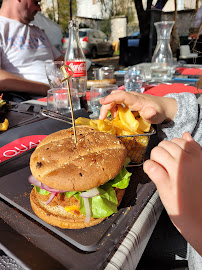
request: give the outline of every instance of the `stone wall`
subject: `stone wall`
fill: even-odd
[[[181,11],[178,11],[176,23],[176,31],[178,36],[187,35],[189,35],[193,26],[194,14],[194,10],[185,10]],[[174,20],[174,13],[172,12],[167,12],[162,14],[162,20]]]
[[[127,36],[127,18],[124,16],[119,16],[115,17],[112,17],[111,20],[111,40],[114,42],[118,42],[120,37],[121,38]]]

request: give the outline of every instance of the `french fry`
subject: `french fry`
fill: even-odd
[[[139,128],[137,128],[141,131],[139,133],[149,132],[150,128],[151,128],[151,124],[144,119],[140,116],[138,119],[139,124]]]
[[[132,134],[131,130],[125,126],[119,118],[119,117],[114,118],[116,119],[111,120],[112,126],[113,124],[116,128],[130,132],[130,134]]]
[[[132,115],[133,114],[135,118],[139,117],[139,112],[137,111],[132,111]]]
[[[75,121],[75,124],[78,125],[90,125],[90,122],[91,120],[87,118],[82,117],[78,117]]]
[[[98,129],[98,120],[92,120],[91,118],[90,122],[90,126],[94,127],[94,128]]]
[[[98,120],[98,129],[101,131],[116,135],[116,130],[115,126],[112,125],[111,121],[110,121],[106,119],[107,120]]]
[[[119,128],[116,129],[117,133],[117,136],[129,136],[134,135],[131,131],[127,131]]]
[[[136,132],[139,126],[139,122],[137,121],[132,113],[128,107],[123,107],[122,105],[118,105],[118,112],[120,119],[122,123],[125,127],[133,132]]]
[[[8,129],[9,123],[8,119],[6,117],[3,123],[0,123],[0,131],[6,131]]]

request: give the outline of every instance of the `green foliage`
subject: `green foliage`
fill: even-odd
[[[53,20],[61,26],[63,33],[65,33],[68,29],[68,24],[70,19],[70,4],[71,2],[72,16],[75,14],[76,14],[77,6],[77,1],[75,0],[56,0],[58,1],[54,1],[55,5],[53,8],[53,6],[46,9],[46,12],[48,16],[51,20]]]
[[[108,37],[111,35],[111,19],[109,18],[108,20],[104,20],[101,22],[101,26],[100,30],[104,32]]]

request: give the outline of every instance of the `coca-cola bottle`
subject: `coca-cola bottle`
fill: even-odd
[[[72,77],[71,77],[69,81],[71,89],[72,88],[76,88],[78,91],[80,99],[81,104],[81,108],[86,108],[84,109],[88,110],[87,99],[86,100],[87,79],[86,59],[83,52],[79,38],[78,31],[78,22],[72,19],[69,23],[69,42],[65,55],[65,63],[72,69],[74,73]],[[71,73],[71,71],[69,68],[68,72]]]

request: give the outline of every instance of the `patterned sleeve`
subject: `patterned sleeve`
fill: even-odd
[[[162,124],[158,126],[158,133],[161,138],[164,139],[170,140],[176,137],[180,138],[184,132],[189,132],[196,141],[202,145],[202,123],[201,106],[198,104],[197,99],[195,95],[190,93],[182,93],[178,94],[170,94],[165,96],[168,97],[174,98],[177,100],[178,106],[177,112],[175,117],[172,121],[167,124]]]

